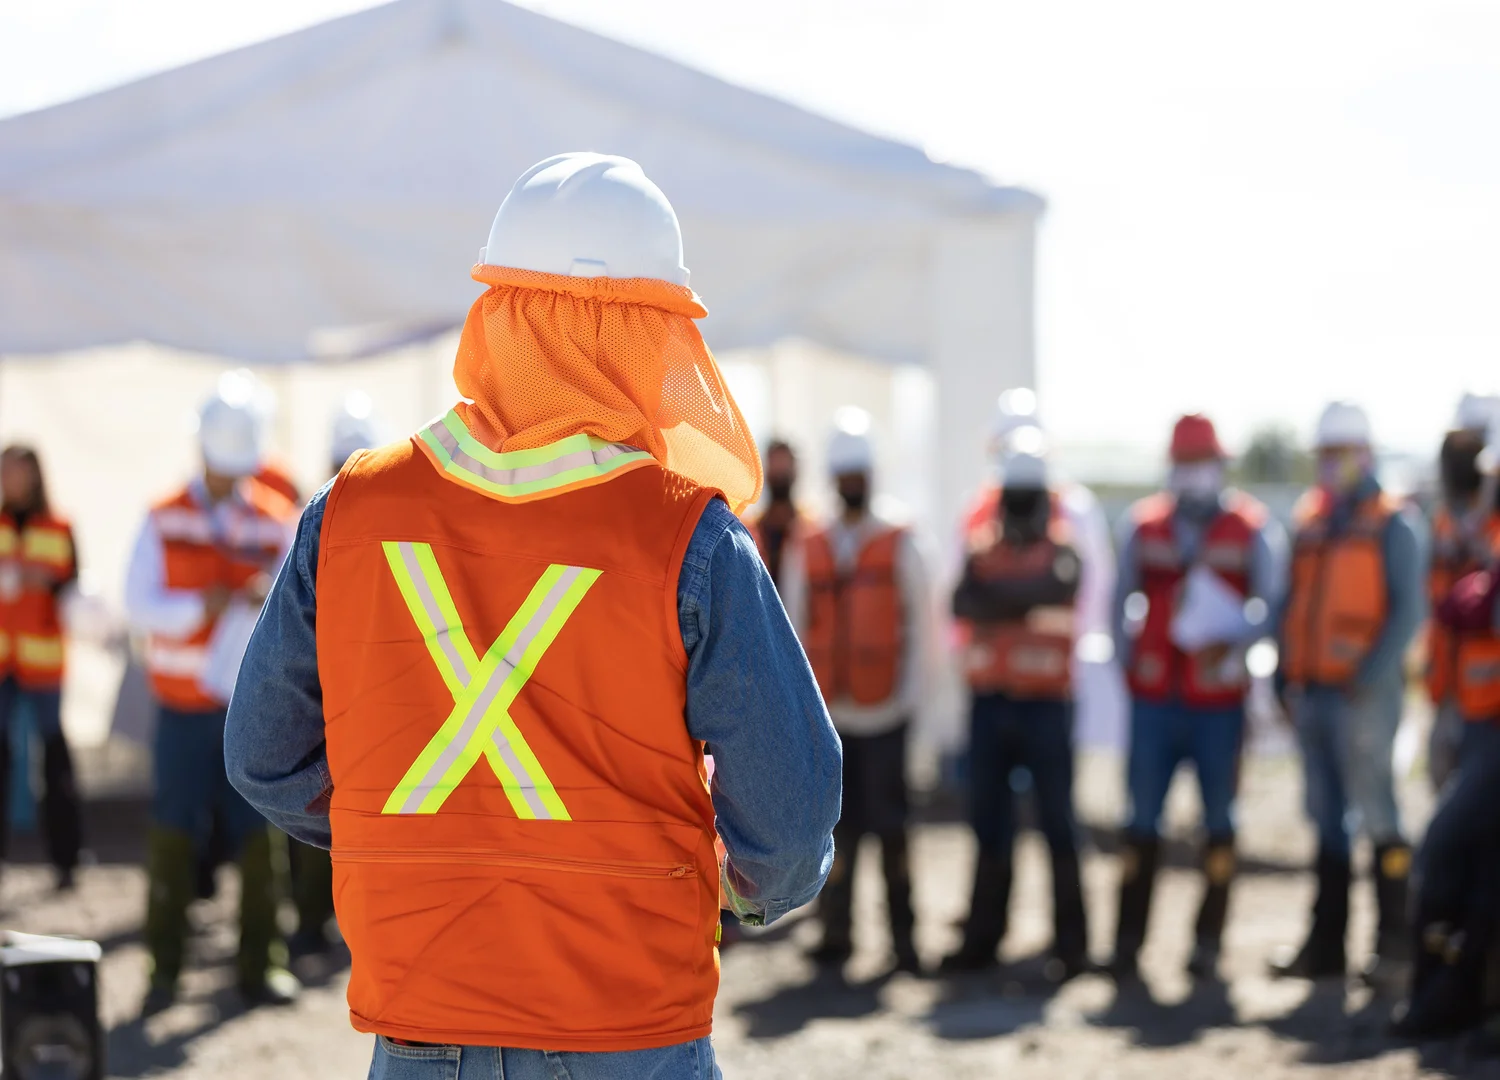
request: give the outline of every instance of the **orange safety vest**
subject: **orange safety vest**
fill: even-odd
[[[10,514],[0,514],[0,676],[13,675],[21,688],[53,691],[61,686],[64,672],[64,643],[54,584],[70,580],[75,575],[75,553],[71,528],[65,520],[52,514],[37,513],[28,517],[21,528]],[[27,584],[25,575],[41,571],[53,585]]]
[[[1283,626],[1283,669],[1289,683],[1341,686],[1353,680],[1359,665],[1375,643],[1386,620],[1388,607],[1384,546],[1384,531],[1400,505],[1384,493],[1362,502],[1341,534],[1333,535],[1329,530],[1332,500],[1318,488],[1305,495],[1295,510],[1296,534],[1294,539],[1290,590]]]
[[[295,505],[301,505],[304,501],[296,481],[292,478],[289,468],[279,463],[267,462],[263,463],[253,479],[276,492]]]
[[[317,648],[332,789],[331,818],[336,915],[353,957],[347,1000],[356,1029],[411,1041],[578,1051],[618,1051],[671,1045],[708,1035],[718,986],[719,863],[702,749],[685,725],[687,660],[677,619],[677,583],[686,548],[712,492],[660,467],[650,456],[581,435],[538,449],[496,454],[473,439],[452,413],[416,440],[357,455],[343,468],[326,502],[317,578]]]
[[[1022,620],[988,623],[960,622],[965,676],[972,690],[979,694],[1002,693],[1013,698],[1063,700],[1071,695],[1071,662],[1076,628],[1072,606],[1035,608]],[[1033,577],[1050,572],[1060,555],[1073,547],[1072,533],[1057,494],[1050,494],[1051,512],[1046,539],[1023,547],[1002,542],[1003,526],[999,489],[994,489],[989,516],[970,515],[967,520],[967,544],[975,575],[990,580]]]
[[[1203,664],[1200,659],[1184,653],[1172,640],[1171,625],[1179,604],[1182,585],[1191,568],[1178,547],[1173,524],[1176,502],[1170,494],[1160,493],[1139,501],[1131,510],[1136,523],[1135,550],[1141,593],[1146,601],[1145,621],[1131,649],[1127,667],[1128,686],[1137,699],[1161,703],[1176,698],[1189,707],[1208,709],[1233,708],[1243,700],[1247,690],[1247,674],[1241,669],[1228,671]],[[1229,491],[1224,509],[1206,527],[1197,559],[1241,596],[1249,596],[1251,559],[1255,537],[1268,521],[1268,512],[1261,502],[1240,491]]]
[[[896,574],[898,554],[906,530],[887,526],[865,540],[851,569],[843,571],[837,564],[828,531],[820,529],[805,538],[803,549],[808,595],[808,625],[803,646],[826,702],[848,698],[860,706],[886,703],[896,691],[904,642],[905,613]]]
[[[259,573],[273,571],[286,546],[294,505],[273,489],[251,479],[242,482],[240,497],[225,506],[226,522],[216,527],[215,510],[200,503],[191,485],[152,508],[151,514],[163,547],[165,585],[168,589],[202,591],[219,584],[232,590],[243,588]],[[223,708],[225,703],[205,691],[198,681],[207,669],[210,654],[209,645],[217,619],[208,619],[195,631],[183,636],[152,634],[147,639],[145,665],[153,694],[160,703],[182,712],[205,712]]]
[[[1432,554],[1428,580],[1429,601],[1433,609],[1444,600],[1457,582],[1469,573],[1482,568],[1462,541],[1457,524],[1447,508],[1440,505],[1432,517]],[[1426,662],[1425,681],[1430,700],[1437,705],[1443,703],[1456,693],[1458,641],[1451,631],[1435,619],[1428,619],[1426,634]],[[1500,555],[1500,513],[1494,513],[1485,522],[1486,537],[1491,554]]]

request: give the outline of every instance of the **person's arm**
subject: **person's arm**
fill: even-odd
[[[1354,690],[1364,689],[1401,672],[1407,648],[1426,614],[1426,594],[1425,583],[1427,564],[1425,529],[1415,513],[1405,510],[1391,516],[1383,537],[1387,599],[1387,616],[1381,631],[1370,651],[1362,660],[1354,681]]]
[[[955,590],[953,601],[953,614],[958,618],[980,623],[1011,621],[1025,618],[1036,607],[1071,607],[1078,593],[1080,561],[1075,550],[1060,548],[1050,563],[1033,574],[993,578],[985,578],[977,572],[973,557],[966,561],[963,576]]]
[[[1087,634],[1109,633],[1111,624],[1110,612],[1116,581],[1115,556],[1108,522],[1101,505],[1090,489],[1077,485],[1070,485],[1063,490],[1063,507],[1074,533],[1075,543],[1081,564],[1077,595],[1074,602],[1077,634],[1080,638]]]
[[[290,553],[280,567],[248,645],[229,706],[224,738],[225,765],[232,785],[267,819],[296,839],[326,849],[332,846],[328,813],[333,787],[326,755],[321,686],[316,662],[315,601],[319,538],[329,484],[311,498],[303,512]]]
[[[169,589],[165,583],[165,558],[162,540],[153,516],[148,515],[137,536],[128,567],[125,591],[125,606],[129,624],[135,631],[183,638],[203,625],[206,615],[203,593],[195,590]]]
[[[832,828],[838,819],[841,802],[841,748],[809,666],[771,580],[747,531],[719,500],[707,507],[689,544],[678,586],[680,631],[689,660],[687,679],[687,723],[690,736],[705,743],[716,764],[711,786],[718,831],[727,851],[724,877],[735,914],[768,923],[815,898],[833,862]]]
[[[928,693],[935,664],[936,632],[928,562],[920,539],[909,529],[901,538],[896,570],[905,616],[905,654],[900,675],[900,697],[914,717],[920,712]]]
[[[1119,551],[1115,588],[1111,611],[1110,629],[1113,636],[1115,657],[1122,666],[1129,666],[1133,649],[1133,639],[1127,629],[1126,610],[1128,598],[1140,589],[1138,562],[1136,556],[1137,534],[1135,521],[1128,513],[1119,523],[1117,544]]]
[[[808,586],[806,568],[806,551],[800,537],[794,534],[788,537],[782,549],[778,590],[784,609],[799,640],[805,635],[809,621],[808,612]]]
[[[1247,645],[1276,633],[1279,625],[1281,607],[1284,600],[1288,568],[1288,550],[1285,531],[1277,520],[1269,518],[1257,532],[1251,544],[1249,567],[1249,587],[1246,608],[1246,625],[1244,633],[1234,644]]]

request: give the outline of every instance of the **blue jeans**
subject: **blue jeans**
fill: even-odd
[[[1183,761],[1191,761],[1196,772],[1203,808],[1203,825],[1210,841],[1231,840],[1235,831],[1235,800],[1245,715],[1242,705],[1224,709],[1201,709],[1174,702],[1164,704],[1133,700],[1131,710],[1131,737],[1127,772],[1130,800],[1129,833],[1143,837],[1159,836],[1163,808],[1175,771]]]
[[[1500,876],[1494,872],[1500,857],[1500,801],[1495,794],[1500,787],[1500,723],[1466,723],[1463,728],[1459,767],[1452,783],[1447,785],[1419,850],[1416,863],[1420,917],[1418,923],[1443,920],[1466,926],[1470,914],[1486,916],[1491,925],[1500,906]]]
[[[380,1035],[377,1039],[368,1080],[722,1080],[709,1038],[662,1048],[617,1052],[562,1052],[486,1047],[397,1044]]]
[[[225,709],[188,713],[161,706],[153,751],[155,783],[151,815],[155,824],[189,834],[200,848],[208,839],[214,813],[218,812],[231,854],[237,855],[245,839],[257,830],[266,828],[266,821],[229,783],[225,766],[223,744]]]
[[[1403,684],[1399,677],[1362,690],[1315,686],[1292,691],[1289,703],[1302,752],[1305,778],[1306,811],[1317,829],[1320,850],[1341,858],[1348,855],[1354,830],[1362,828],[1376,846],[1403,840],[1394,786],[1392,750],[1402,711]]]
[[[55,689],[29,689],[21,687],[13,676],[0,680],[0,859],[8,852],[12,773],[10,724],[17,707],[24,702],[29,703],[33,722],[42,743],[44,789],[42,802],[43,822],[50,860],[59,870],[70,871],[77,865],[81,844],[80,804],[76,788],[70,751],[61,728],[60,691]]]
[[[984,694],[973,697],[971,716],[970,764],[971,822],[981,851],[1010,858],[1016,831],[1015,794],[1010,780],[1016,768],[1025,768],[1031,775],[1039,827],[1054,856],[1077,853],[1077,831],[1073,800],[1074,757],[1072,747],[1073,705],[1064,701],[1014,699],[1001,694]]]

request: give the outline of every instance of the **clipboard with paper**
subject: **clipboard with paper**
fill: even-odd
[[[1244,610],[1245,600],[1224,579],[1206,566],[1200,564],[1192,567],[1185,577],[1179,604],[1171,622],[1170,633],[1173,644],[1190,654],[1215,645],[1236,644],[1242,640],[1250,626]]]

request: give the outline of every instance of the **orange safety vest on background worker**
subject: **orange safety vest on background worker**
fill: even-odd
[[[219,584],[233,591],[242,588],[260,573],[273,571],[287,541],[287,522],[296,509],[284,496],[254,479],[242,481],[243,505],[236,505],[222,535],[215,528],[215,508],[202,506],[192,484],[153,507],[151,514],[162,543],[165,588],[200,591]],[[209,644],[218,619],[207,619],[196,631],[183,637],[153,633],[147,641],[145,663],[153,694],[164,706],[184,712],[212,711],[226,703],[209,695],[198,682],[209,666]]]
[[[880,704],[890,699],[899,685],[906,622],[897,574],[897,560],[906,530],[888,526],[865,540],[850,571],[839,569],[828,531],[820,529],[806,537],[802,546],[808,595],[807,604],[808,623],[803,646],[826,702],[847,698],[860,705]]]
[[[282,496],[295,506],[300,506],[304,501],[301,492],[288,467],[278,462],[264,462],[255,474],[254,479]]]
[[[1440,506],[1432,517],[1432,554],[1428,580],[1429,605],[1435,610],[1461,578],[1483,567],[1462,541],[1457,524],[1446,506]],[[1425,681],[1430,700],[1435,704],[1442,704],[1457,691],[1456,672],[1458,643],[1454,634],[1434,618],[1427,622]],[[1492,554],[1500,555],[1500,514],[1491,514],[1484,523],[1487,545]]]
[[[1075,632],[1073,607],[1049,606],[1033,609],[1024,619],[1004,622],[959,622],[966,680],[974,693],[1002,693],[1018,699],[1065,699],[1071,695],[1071,663]],[[1061,555],[1073,549],[1073,537],[1057,493],[1049,491],[1050,513],[1046,538],[1023,547],[1002,542],[1003,520],[999,515],[1000,488],[985,496],[989,514],[971,513],[966,520],[966,540],[972,572],[982,580],[1027,578],[1050,573]]]
[[[1147,602],[1145,621],[1131,651],[1127,673],[1131,695],[1144,701],[1163,702],[1175,699],[1190,707],[1205,709],[1233,708],[1243,700],[1248,686],[1243,670],[1231,673],[1199,663],[1176,646],[1171,637],[1171,627],[1186,576],[1192,568],[1178,547],[1173,527],[1175,501],[1170,494],[1157,494],[1140,501],[1132,511],[1136,519],[1136,547],[1142,592]],[[1196,561],[1210,569],[1241,597],[1249,596],[1251,561],[1255,538],[1267,521],[1267,509],[1258,501],[1242,492],[1230,491],[1225,508],[1207,525]]]
[[[59,617],[56,585],[71,580],[76,572],[73,533],[67,521],[48,512],[29,515],[20,527],[10,514],[0,513],[0,677],[12,675],[23,689],[54,690],[61,686],[64,672],[64,637]],[[28,572],[45,574],[51,584],[39,585],[25,581]]]
[[[1314,489],[1300,500],[1295,512],[1296,532],[1293,547],[1291,583],[1283,625],[1283,671],[1291,684],[1346,685],[1355,677],[1360,663],[1377,641],[1388,612],[1384,546],[1384,533],[1391,517],[1399,509],[1396,501],[1383,493],[1362,502],[1340,535],[1329,534],[1332,499],[1320,489]]]
[[[680,1043],[708,1035],[718,979],[719,886],[713,811],[704,774],[703,746],[689,736],[684,719],[687,662],[676,612],[679,570],[698,518],[714,493],[660,467],[648,454],[578,435],[546,447],[503,454],[481,449],[454,412],[414,440],[354,457],[327,496],[317,579],[317,638],[332,794],[331,819],[336,914],[355,959],[348,990],[352,1022],[358,1030],[425,1042],[581,1051],[639,1049]],[[550,476],[578,477],[590,486],[550,488]]]

